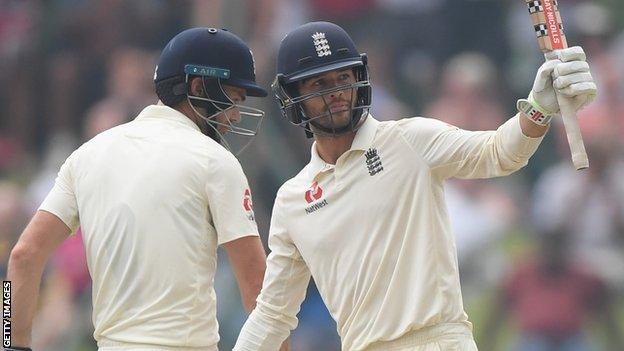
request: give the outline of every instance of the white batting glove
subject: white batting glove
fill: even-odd
[[[530,106],[545,116],[551,116],[559,113],[559,107],[555,91],[555,88],[559,94],[572,98],[576,112],[581,109],[592,101],[595,97],[597,92],[597,88],[590,71],[589,66],[586,61],[586,57],[585,53],[581,47],[576,46],[569,48],[560,50],[547,55],[548,60],[538,69],[534,83],[528,99],[519,101],[518,107],[524,103],[525,109],[527,100]]]

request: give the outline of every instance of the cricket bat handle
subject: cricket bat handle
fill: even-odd
[[[557,0],[525,0],[533,25],[541,51],[545,54],[546,59],[556,58],[560,56],[560,50],[568,47],[567,40],[563,28]],[[589,163],[583,142],[579,127],[575,108],[572,100],[557,93],[557,99],[571,152],[572,160],[574,167],[578,170],[584,169],[589,167]]]
[[[565,129],[567,138],[571,153],[572,162],[576,170],[581,170],[589,167],[589,163],[579,126],[577,117],[572,100],[568,97],[562,95],[557,92],[557,98],[560,109],[561,116]]]
[[[560,108],[560,112],[566,133],[567,138],[571,153],[572,162],[576,170],[581,170],[589,167],[589,163],[582,137],[574,104],[571,98],[562,95],[555,90],[557,96],[557,100]],[[545,54],[546,59],[557,57],[557,51],[553,51]]]

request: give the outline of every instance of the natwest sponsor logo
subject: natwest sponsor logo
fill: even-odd
[[[322,201],[318,201],[323,197],[323,189],[319,186],[317,181],[314,181],[309,189],[305,193],[304,197],[307,203],[312,205],[306,208],[305,209],[306,214],[310,214],[320,209],[328,204],[327,199],[323,199]]]
[[[318,200],[322,197],[323,193],[323,189],[319,186],[317,181],[314,181],[311,186],[305,193],[304,197],[307,203],[311,203]]]
[[[328,203],[326,199],[323,199],[323,200],[314,204],[313,205],[306,208],[305,207],[306,214],[310,214],[318,210],[327,205],[328,205]]]

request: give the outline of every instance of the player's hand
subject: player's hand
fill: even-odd
[[[597,92],[597,88],[586,60],[586,56],[584,50],[578,46],[560,50],[549,54],[547,61],[539,68],[531,91],[528,100],[537,110],[545,115],[554,115],[559,113],[559,107],[555,91],[564,96],[571,98],[576,111],[581,109],[592,101],[595,97]]]

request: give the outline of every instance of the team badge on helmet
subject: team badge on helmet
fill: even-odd
[[[313,41],[318,57],[321,57],[331,55],[331,52],[330,47],[326,38],[325,37],[325,33],[315,32],[317,33],[312,34]]]

